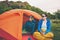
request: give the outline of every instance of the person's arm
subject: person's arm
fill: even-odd
[[[32,29],[32,33],[33,33],[36,25],[36,20],[33,20],[32,22],[33,24],[31,25],[33,25],[31,29]]]
[[[49,19],[47,23],[47,28],[46,33],[50,32],[51,30],[51,21]]]
[[[38,32],[41,32],[41,29],[42,21],[41,19],[38,23]]]

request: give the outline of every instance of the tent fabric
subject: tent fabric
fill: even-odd
[[[25,19],[23,19],[24,14],[28,16],[33,16],[35,19],[40,20],[42,17],[37,13],[29,10],[25,10],[25,9],[13,9],[14,10],[6,11],[6,12],[4,12],[4,13],[0,14],[0,30],[4,30],[0,32],[0,37],[4,37],[4,38],[7,38],[7,40],[13,40],[14,38],[16,38],[16,40],[22,40],[22,26],[23,26],[23,24],[24,23],[23,20],[25,20]],[[3,36],[3,35],[5,35]],[[6,36],[7,35],[7,36]],[[11,38],[10,37],[11,37]],[[9,38],[10,38],[10,39]]]

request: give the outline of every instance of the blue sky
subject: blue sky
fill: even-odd
[[[57,11],[55,10],[60,9],[60,0],[20,0],[20,1],[25,2],[26,1],[31,5],[39,8],[43,10],[43,11],[50,12],[52,12],[50,13]],[[17,1],[19,0],[8,0],[11,1]],[[0,1],[4,1],[2,0],[0,0]]]

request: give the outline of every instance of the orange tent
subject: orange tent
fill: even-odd
[[[30,11],[31,10],[18,9],[14,9],[9,11],[3,13],[3,14],[0,15],[0,38],[5,38],[7,40],[22,40],[22,27],[23,23],[24,23],[28,20],[28,16],[32,15],[34,18],[38,20],[42,18],[41,17],[38,13]]]

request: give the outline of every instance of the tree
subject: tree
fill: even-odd
[[[60,19],[60,10],[57,10],[55,13],[56,19]]]

